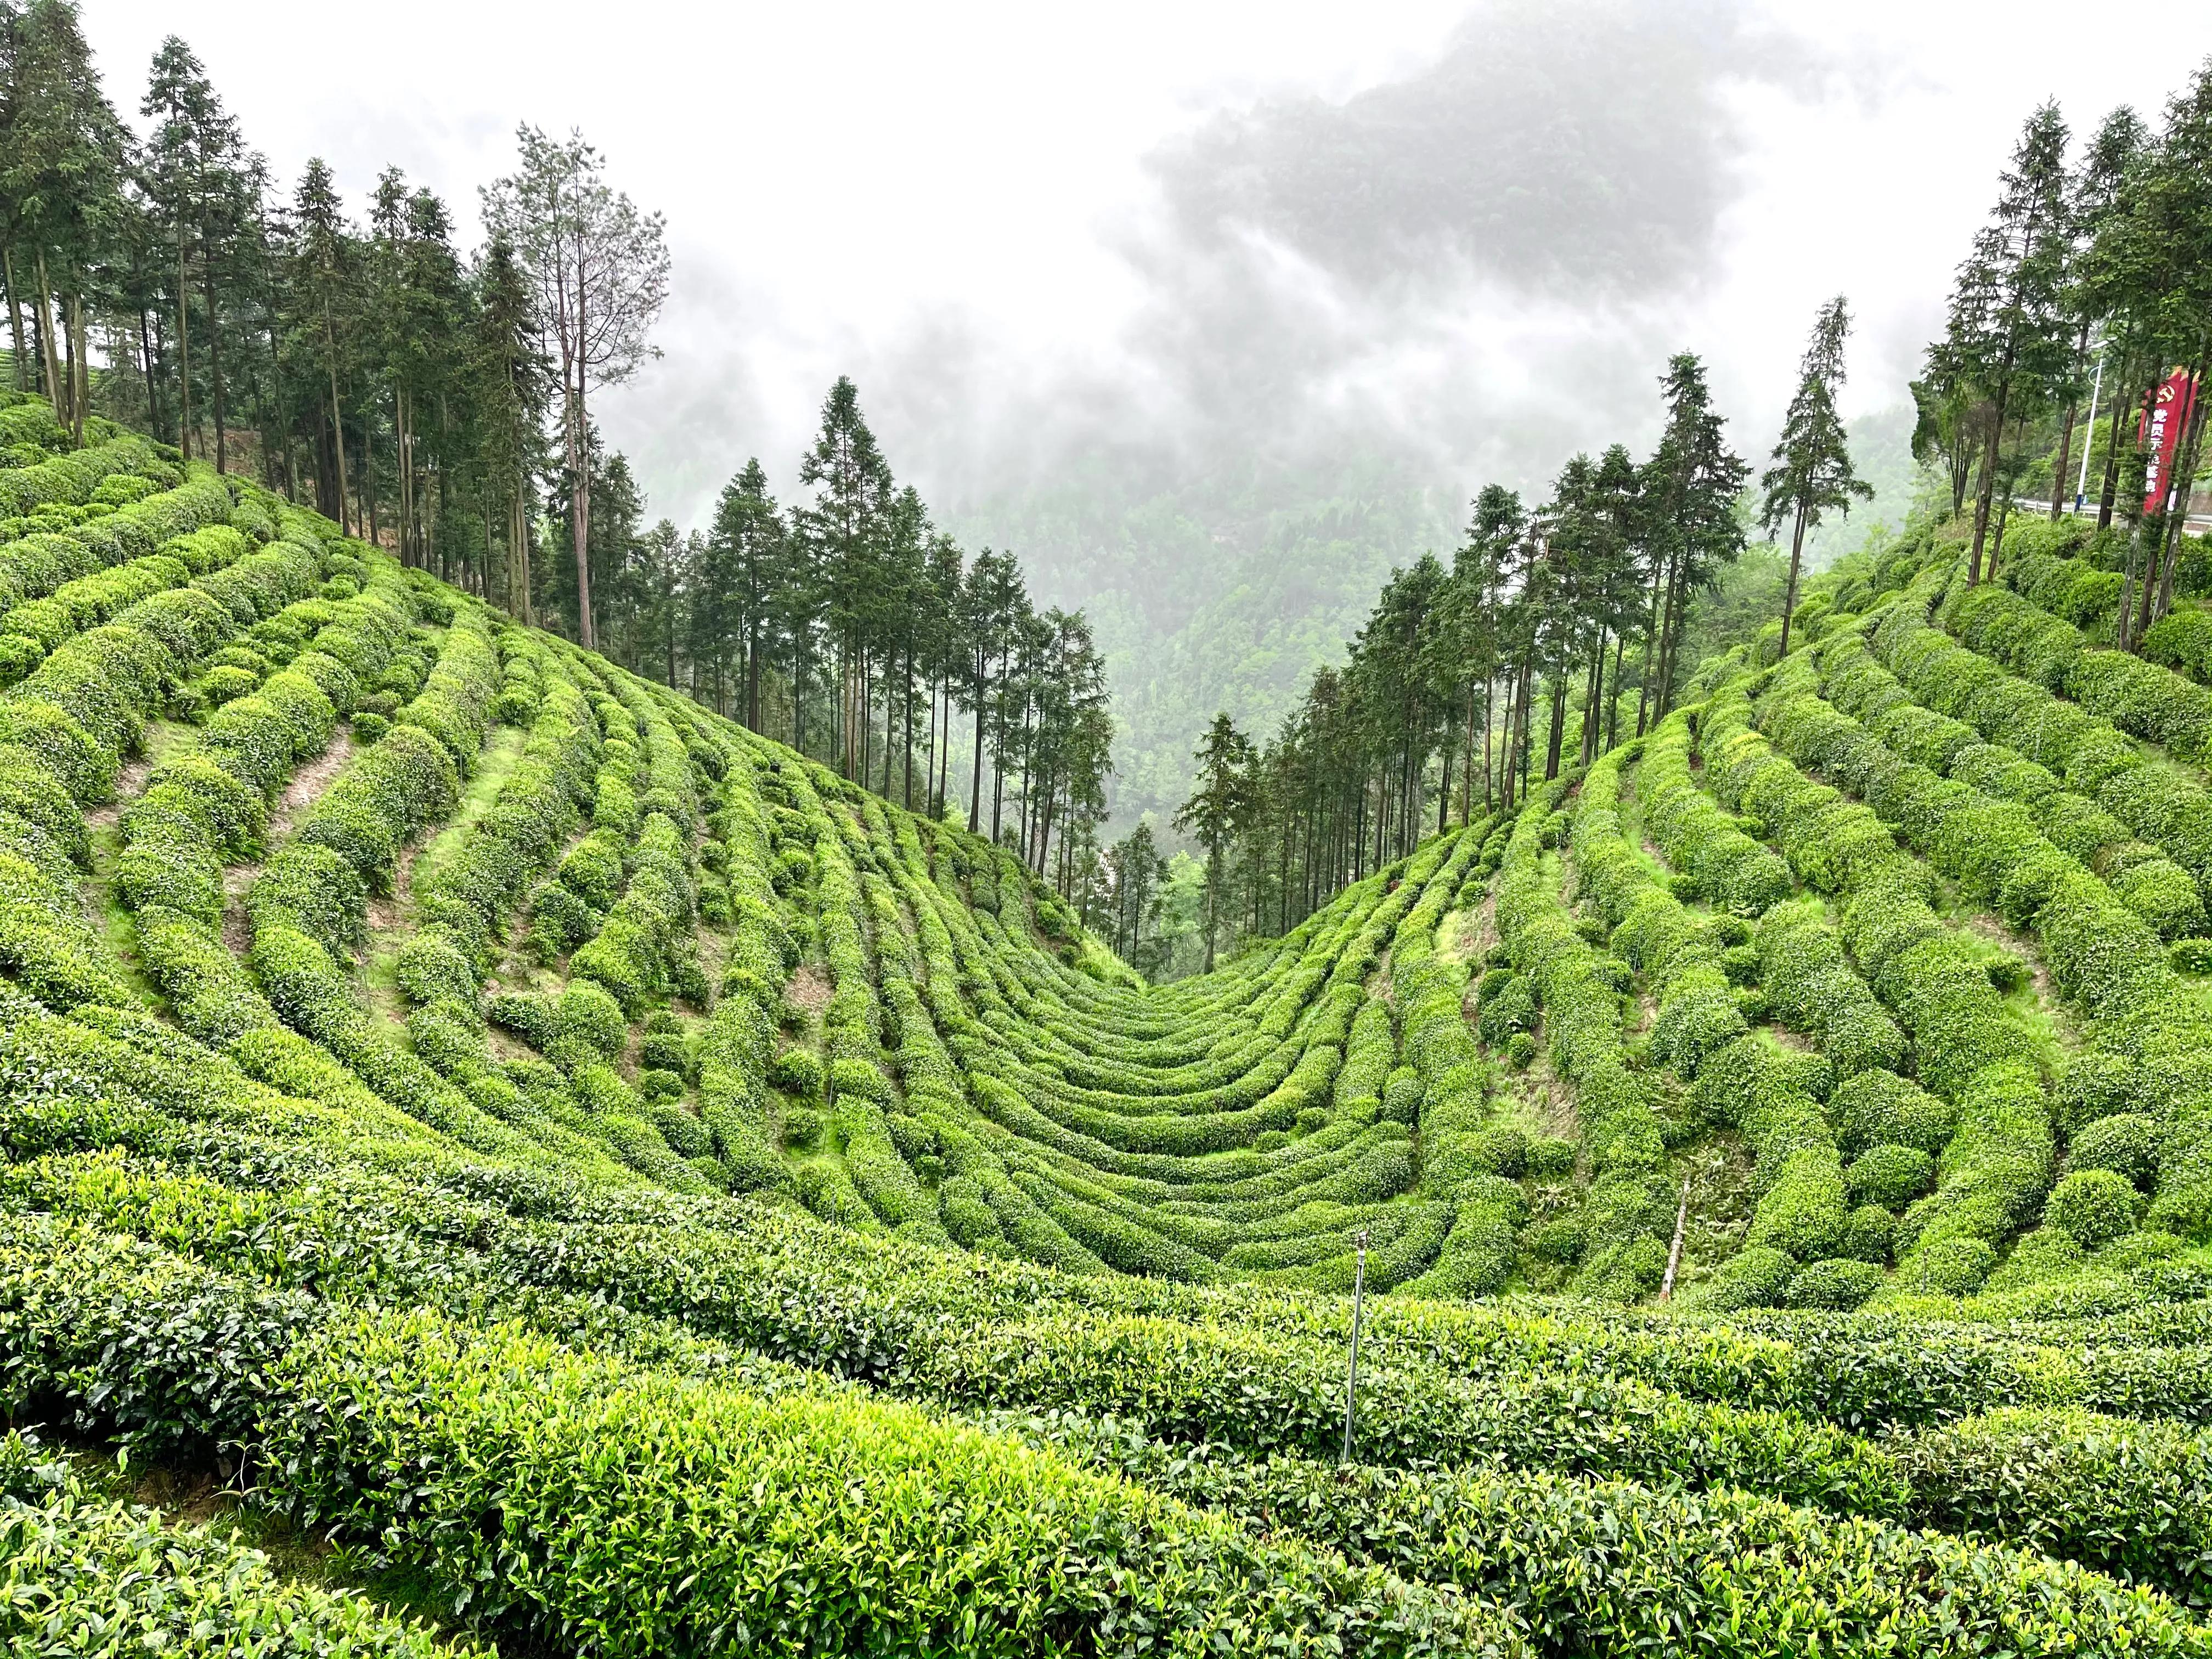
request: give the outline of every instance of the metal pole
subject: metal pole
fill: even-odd
[[[1370,1235],[1364,1228],[1356,1236],[1357,1249],[1353,1319],[1350,1351],[1344,1437],[1341,1462],[1347,1464],[1352,1461],[1353,1444],[1358,1355],[1362,1319],[1364,1292],[1364,1267]]]
[[[2086,478],[2089,463],[2089,452],[2093,444],[2106,351],[2100,347],[2093,390],[2092,402],[2084,428],[2083,445],[2074,511],[2078,515],[2082,507],[2086,493]]]

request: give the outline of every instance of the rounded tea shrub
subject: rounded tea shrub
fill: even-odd
[[[1401,1066],[1392,1073],[1383,1093],[1382,1115],[1389,1120],[1410,1125],[1417,1121],[1424,1091],[1419,1073],[1412,1066]]]
[[[2139,1187],[2148,1187],[2156,1177],[2159,1164],[2160,1132],[2154,1118],[2141,1113],[2121,1113],[2101,1118],[2087,1125],[2074,1137],[2068,1155],[2068,1166],[2071,1170],[2105,1170],[2122,1176]]]
[[[1575,1169],[1577,1157],[1577,1144],[1571,1139],[1542,1137],[1528,1141],[1526,1156],[1526,1173],[1537,1177],[1559,1178],[1571,1176]]]
[[[784,1049],[771,1059],[766,1069],[766,1079],[770,1085],[805,1101],[818,1098],[823,1088],[823,1069],[819,1058],[805,1048],[794,1047]]]
[[[1979,1289],[1996,1263],[1996,1252],[1985,1240],[1966,1236],[1949,1236],[1932,1242],[1915,1250],[1900,1271],[1900,1279],[1914,1290],[1964,1297]]]
[[[1525,1247],[1529,1255],[1540,1261],[1569,1265],[1580,1260],[1587,1243],[1586,1228],[1579,1217],[1560,1216],[1542,1223],[1529,1231]]]
[[[1480,1131],[1471,1139],[1470,1157],[1476,1167],[1490,1174],[1511,1178],[1519,1177],[1528,1166],[1529,1146],[1528,1137],[1519,1129],[1509,1125],[1499,1125]]]
[[[1887,1070],[1872,1068],[1858,1073],[1837,1085],[1829,1102],[1829,1115],[1838,1147],[1850,1159],[1878,1145],[1893,1144],[1938,1153],[1948,1140],[1955,1118],[1953,1109],[1915,1084]]]
[[[1850,1212],[1838,1250],[1839,1255],[1877,1264],[1887,1262],[1891,1254],[1895,1229],[1895,1218],[1889,1210],[1876,1203],[1862,1204]]]
[[[2170,946],[2167,953],[2169,964],[2179,973],[2197,976],[2212,975],[2212,940],[2197,936],[2178,939]]]
[[[2131,1180],[2110,1169],[2080,1169],[2061,1179],[2051,1191],[2045,1206],[2045,1223],[2065,1231],[2085,1248],[2092,1249],[2133,1230],[2139,1212],[2140,1197]]]
[[[1722,1264],[1698,1298],[1703,1305],[1720,1311],[1782,1305],[1797,1267],[1789,1255],[1771,1247],[1753,1245]]]
[[[1855,1203],[1873,1203],[1893,1212],[1929,1189],[1935,1175],[1935,1161],[1927,1152],[1916,1147],[1891,1143],[1875,1146],[1846,1169],[1844,1178],[1847,1189]]]
[[[1882,1284],[1885,1275],[1881,1267],[1863,1260],[1832,1258],[1815,1262],[1800,1271],[1790,1283],[1785,1300],[1791,1308],[1844,1311],[1855,1310]]]
[[[819,1112],[811,1107],[793,1107],[784,1113],[782,1125],[782,1139],[785,1144],[795,1148],[810,1148],[819,1143],[823,1128],[823,1118]]]

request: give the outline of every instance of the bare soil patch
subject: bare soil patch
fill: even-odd
[[[1382,1001],[1387,1006],[1395,1007],[1395,994],[1391,974],[1392,954],[1387,947],[1366,981],[1365,988],[1369,995]]]
[[[2025,946],[1994,918],[1961,906],[1957,917],[1968,930],[1997,946],[2021,963],[2027,973],[2038,1003],[2055,1013],[2059,1006],[2059,999],[2048,970],[2037,952]]]
[[[272,848],[290,833],[299,817],[319,799],[354,756],[356,746],[349,731],[341,726],[324,751],[295,770],[272,810],[264,842]]]
[[[114,801],[89,810],[83,816],[88,829],[95,832],[116,825],[123,808],[142,793],[156,757],[150,752],[125,762],[118,775]]]
[[[325,750],[294,772],[271,811],[264,836],[264,848],[272,851],[289,836],[300,818],[316,803],[355,754],[355,745],[349,732],[342,726]],[[250,945],[250,933],[243,904],[244,896],[262,871],[264,860],[228,866],[222,878],[226,902],[222,929],[225,944],[234,955],[243,956]]]
[[[794,972],[786,988],[786,994],[794,1005],[803,1009],[811,1016],[818,1015],[826,1006],[832,994],[832,988],[826,978],[811,964],[802,963]]]

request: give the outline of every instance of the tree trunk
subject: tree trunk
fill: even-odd
[[[1218,846],[1210,846],[1207,884],[1207,911],[1203,972],[1211,974],[1214,967],[1218,898],[1220,868],[1220,853]]]
[[[347,480],[343,433],[337,368],[337,356],[334,324],[325,302],[324,314],[332,447],[336,474],[337,516],[342,526],[347,493]]]
[[[587,409],[584,368],[580,362],[574,371],[572,411],[568,423],[572,545],[576,573],[579,643],[587,651],[598,650],[591,587],[588,554],[589,498]],[[578,299],[578,337],[584,340],[584,309],[580,291]]]
[[[300,492],[292,450],[293,430],[280,416],[272,416],[265,425],[277,434],[286,499],[296,501]],[[264,313],[264,332],[269,346],[269,382],[270,397],[281,405],[283,388],[281,367],[273,317]],[[267,434],[264,430],[264,443],[266,448]]]
[[[896,711],[893,705],[894,678],[897,665],[897,654],[895,648],[886,656],[883,672],[885,708],[885,722],[881,793],[886,799],[890,799],[893,764],[893,726]]]
[[[1486,678],[1482,687],[1482,733],[1484,763],[1484,791],[1483,804],[1487,814],[1492,800],[1493,752],[1492,738],[1494,680]]]
[[[71,271],[72,291],[62,297],[58,307],[64,334],[64,374],[70,393],[69,423],[75,448],[82,449],[87,405],[88,399],[88,358],[85,350],[81,293],[76,290],[76,273]]]
[[[949,805],[949,762],[952,732],[951,676],[949,664],[943,678],[942,696],[945,726],[943,739],[938,745],[937,785],[934,795],[935,807],[933,816],[942,819]]]
[[[2097,528],[2101,532],[2109,527],[2116,506],[2119,458],[2119,438],[2124,401],[2117,397],[2113,401],[2108,428],[2107,457],[2100,494]]]
[[[1516,672],[1506,680],[1506,703],[1502,723],[1502,752],[1499,757],[1498,797],[1500,811],[1510,811],[1516,797],[1513,782],[1513,735],[1517,701],[1518,677]]]
[[[148,401],[148,422],[149,431],[157,437],[163,428],[159,410],[152,352],[145,310],[142,306],[138,312],[138,333],[141,353],[142,379]],[[16,349],[20,358],[20,328],[18,328]],[[17,375],[20,382],[20,362]]]
[[[532,577],[530,565],[530,526],[526,506],[526,479],[517,478],[512,507],[512,529],[515,576],[520,588],[520,616],[526,625],[535,627]]]
[[[1451,788],[1457,732],[1456,723],[1451,721],[1448,713],[1445,728],[1446,737],[1439,789],[1437,833],[1442,834],[1447,826],[1451,797]]]
[[[1619,682],[1621,674],[1626,640],[1625,635],[1616,634],[1611,679],[1613,690],[1605,704],[1606,732],[1604,740],[1607,750],[1610,750],[1617,742],[1618,710],[1620,698]]]
[[[747,688],[746,691],[747,727],[757,734],[761,729],[760,694],[760,653],[758,622],[750,622],[746,653]]]
[[[2069,397],[2063,414],[2057,455],[2054,471],[2049,521],[2056,524],[2062,517],[2066,492],[2065,483],[2071,459],[2070,450],[2079,404],[2078,395]],[[2087,343],[2092,326],[2086,318],[2079,332],[2070,384],[2077,384],[2080,369],[2086,358]]]
[[[1525,801],[1528,793],[1529,774],[1532,767],[1533,748],[1528,714],[1537,685],[1534,663],[1531,661],[1523,665],[1519,695],[1520,709],[1517,718],[1516,758],[1519,769],[1519,797]]]
[[[980,834],[980,793],[984,732],[984,657],[980,647],[977,654],[975,683],[975,721],[974,750],[969,830],[971,835]]]
[[[191,415],[188,325],[188,301],[189,289],[186,253],[185,220],[179,203],[178,216],[177,264],[177,315],[179,389],[178,431],[179,453],[187,459],[191,459]]]
[[[1671,592],[1673,559],[1671,554],[1655,573],[1651,615],[1646,628],[1640,679],[1636,736],[1644,735],[1650,714],[1656,702],[1655,653],[1663,657],[1664,640],[1661,637],[1664,624],[1666,599]]]
[[[2143,515],[2136,515],[2130,524],[2129,545],[2116,628],[2116,647],[2124,652],[2134,649],[2132,625],[2135,610],[2135,591],[2144,527]]]
[[[215,429],[215,462],[219,475],[227,471],[226,443],[226,416],[220,344],[220,331],[214,260],[204,232],[202,238],[204,295],[209,315],[209,343],[212,404]]]
[[[1790,560],[1786,585],[1780,642],[1778,660],[1787,658],[1800,574],[1802,545],[1807,528],[1807,503],[1802,497],[1797,504],[1793,528]]]
[[[33,307],[39,333],[46,391],[58,417],[65,422],[69,420],[69,388],[63,380],[54,338],[51,288],[42,250],[37,256],[38,288]]]
[[[11,368],[15,389],[27,392],[29,377],[21,295],[13,266],[11,248],[0,247],[0,278],[5,282],[11,337]]]
[[[1598,753],[1597,742],[1600,726],[1598,711],[1603,690],[1607,630],[1601,627],[1585,682],[1586,686],[1583,726],[1578,747],[1579,763],[1585,768],[1594,762]]]
[[[1686,569],[1679,561],[1670,573],[1665,620],[1659,684],[1656,689],[1655,722],[1664,720],[1671,712],[1681,633],[1686,624],[1688,581]]]
[[[367,538],[372,546],[380,546],[380,527],[374,465],[374,398],[373,392],[368,399],[368,410],[362,425],[363,458],[357,515],[364,519],[367,527]]]
[[[1547,744],[1545,778],[1547,782],[1559,775],[1562,746],[1566,693],[1565,683],[1563,675],[1556,679],[1551,694],[1552,708]]]
[[[1973,532],[1969,557],[1968,586],[1977,586],[1982,579],[1986,538],[1994,498],[2003,421],[2008,412],[2009,384],[2014,348],[2009,340],[2001,366],[1989,418],[1989,434],[1984,447],[1981,474],[1977,492]]]

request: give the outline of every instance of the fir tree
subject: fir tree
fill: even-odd
[[[1800,382],[1788,408],[1773,457],[1774,465],[1763,477],[1762,523],[1770,537],[1786,525],[1790,527],[1790,562],[1783,609],[1780,653],[1788,653],[1805,538],[1830,510],[1846,515],[1853,501],[1870,499],[1874,492],[1853,471],[1844,427],[1837,409],[1836,396],[1844,380],[1844,351],[1850,324],[1844,297],[1839,295],[1820,310],[1802,363]]]

